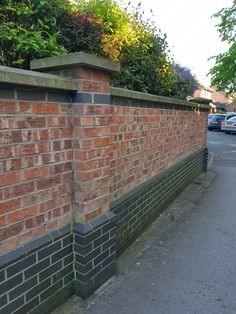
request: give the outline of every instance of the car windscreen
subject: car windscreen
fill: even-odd
[[[221,121],[225,120],[225,116],[221,115],[223,116],[215,116],[210,120],[215,121]]]
[[[234,117],[236,117],[236,114],[231,114],[233,115],[228,115],[226,116],[226,120],[228,120]]]
[[[236,116],[233,117],[227,120],[228,121],[236,122]]]

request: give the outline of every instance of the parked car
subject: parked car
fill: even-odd
[[[221,130],[225,132],[226,133],[236,132],[236,115],[227,120],[225,119],[226,120],[222,123],[221,127]]]
[[[208,130],[210,130],[210,131],[214,129],[217,130],[221,130],[221,126],[223,121],[225,120],[226,116],[227,115],[221,114],[215,114],[209,119],[208,120]]]
[[[226,117],[225,121],[226,120],[232,119],[231,118],[236,116],[236,112],[228,112],[226,116]]]
[[[211,120],[215,114],[208,114],[208,124],[209,124]]]

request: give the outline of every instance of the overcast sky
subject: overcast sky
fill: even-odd
[[[174,59],[182,65],[189,67],[196,76],[198,80],[206,85],[210,85],[210,77],[206,76],[210,68],[214,65],[214,61],[207,61],[210,56],[216,55],[227,50],[227,45],[221,42],[215,26],[217,22],[217,18],[211,18],[212,15],[224,7],[228,7],[232,5],[233,0],[142,0],[142,7],[145,12],[145,16],[150,17],[154,20],[157,27],[161,29],[162,33],[166,33],[168,42]],[[129,1],[135,6],[139,1]],[[153,17],[150,11],[151,8],[153,12]],[[125,0],[125,3],[130,2]]]

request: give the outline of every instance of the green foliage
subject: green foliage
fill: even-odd
[[[192,95],[197,88],[198,84],[197,80],[196,79],[189,69],[180,65],[176,63],[173,63],[173,67],[175,76],[175,81],[173,93],[173,97],[179,98],[182,99],[186,99],[186,97]]]
[[[214,15],[214,17],[220,18],[220,22],[216,25],[220,34],[221,40],[229,43],[229,48],[227,52],[218,55],[210,58],[215,60],[215,66],[211,69],[209,73],[212,77],[212,86],[216,86],[218,90],[222,91],[226,91],[228,94],[232,94],[236,92],[236,1],[234,0],[232,6],[229,8],[224,8]]]
[[[174,83],[173,77],[174,75],[168,55],[168,47],[165,35],[162,35],[153,24],[143,20],[139,6],[135,12],[131,14],[126,12],[126,10],[120,7],[118,1],[106,0],[91,0],[87,1],[77,1],[77,10],[80,10],[83,14],[90,12],[94,18],[102,21],[104,29],[104,34],[102,38],[102,46],[103,52],[108,59],[121,62],[121,73],[114,75],[112,79],[112,85],[132,89],[138,91],[166,95],[170,94]]]
[[[189,70],[173,63],[170,57],[166,36],[157,29],[153,22],[144,19],[140,4],[133,13],[128,13],[127,9],[123,8],[118,0],[79,0],[71,2],[67,0],[3,0],[0,9],[0,64],[28,68],[30,60],[45,57],[57,55],[67,52],[83,51],[107,58],[121,63],[121,73],[112,76],[112,85],[149,93],[175,97],[185,99],[188,93],[192,92],[195,81]]]
[[[121,56],[121,52],[124,45],[128,45],[138,41],[137,34],[138,33],[133,30],[132,15],[126,13],[125,10],[120,7],[118,1],[108,0],[91,0],[87,1],[83,0],[79,0],[75,9],[83,14],[89,13],[96,19],[102,23],[104,30],[104,34],[102,40],[102,48],[106,56],[110,59],[114,61],[120,61]]]
[[[58,22],[60,31],[59,43],[64,47],[67,51],[72,52],[82,51],[95,54],[97,55],[104,56],[102,48],[102,40],[104,33],[103,26],[101,22],[93,18],[90,13],[83,14],[79,12],[63,12],[60,17]]]
[[[66,51],[64,47],[58,44],[57,18],[62,11],[66,10],[68,5],[64,2],[57,0],[27,0],[23,1],[11,0],[2,0],[0,8],[0,61],[2,65],[22,67],[23,68],[28,68],[30,60],[42,57],[58,55]]]

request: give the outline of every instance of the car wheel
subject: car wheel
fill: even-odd
[[[208,128],[209,131],[212,131],[212,128]]]
[[[223,131],[227,134],[230,134],[232,132],[228,131]]]

